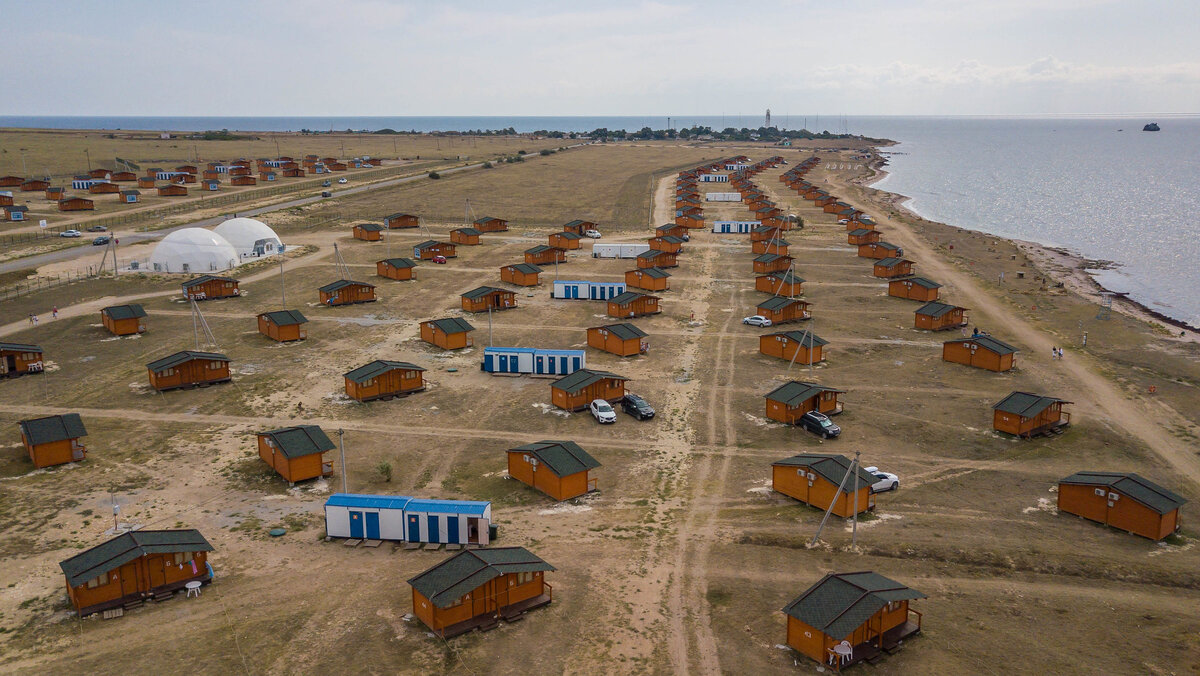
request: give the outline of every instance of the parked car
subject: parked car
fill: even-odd
[[[872,492],[877,493],[897,490],[899,486],[898,476],[894,474],[880,471],[877,467],[865,467],[865,471],[875,476],[879,481],[873,484],[871,488]]]
[[[111,236],[104,235],[94,238],[92,244],[95,246],[103,245],[107,245],[111,240]]]
[[[640,420],[646,420],[655,417],[655,410],[642,398],[635,394],[626,394],[621,403],[622,410],[626,413]]]
[[[801,416],[798,423],[807,430],[822,436],[827,439],[839,436],[841,431],[840,427],[835,424],[824,414],[814,411],[809,411]]]
[[[594,239],[598,239],[602,237],[601,233],[598,231],[593,229],[589,229],[584,231],[584,236]]]
[[[680,236],[682,240],[686,242],[690,241],[690,236],[686,233],[684,233]]]
[[[331,187],[332,183],[330,180],[326,180],[322,183],[322,187]]]
[[[86,228],[86,231],[91,232],[106,232],[107,230],[106,226],[100,225],[91,225]]]
[[[340,178],[338,181],[339,184],[346,184],[348,183],[348,179],[346,178]]]
[[[322,191],[321,193],[321,197],[324,198],[328,198],[332,197],[332,193],[328,191]]]
[[[601,424],[616,423],[616,413],[612,406],[604,399],[595,399],[589,405],[589,410],[594,418]]]
[[[74,229],[70,229],[61,232],[59,236],[69,238],[77,238],[82,236],[82,233],[78,230]]]
[[[436,264],[446,264],[447,260],[445,256],[441,255],[438,255],[432,258],[432,262]]]
[[[849,219],[844,219],[838,219],[838,223],[844,225],[849,223]]]
[[[761,327],[768,327],[772,326],[772,321],[769,319],[760,315],[756,315],[752,316],[746,317],[743,320],[743,324]]]

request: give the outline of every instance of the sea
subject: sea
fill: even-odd
[[[1066,249],[1088,259],[1111,262],[1091,272],[1106,289],[1128,293],[1131,299],[1172,318],[1200,328],[1200,130],[1200,115],[1061,117],[981,117],[774,115],[771,123],[782,128],[851,133],[898,141],[887,149],[888,174],[875,186],[910,198],[904,206],[928,219],[994,234]],[[707,126],[717,129],[763,126],[763,115],[713,116],[277,117],[36,117],[0,116],[0,127],[198,131],[227,129],[234,131],[369,130],[387,128],[404,131],[464,131],[514,128],[518,133],[545,130],[587,132],[598,128],[625,129]],[[1162,131],[1142,132],[1147,122],[1158,122]]]

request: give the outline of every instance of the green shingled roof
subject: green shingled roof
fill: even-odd
[[[471,300],[476,299],[489,294],[497,292],[508,293],[513,293],[513,292],[503,289],[487,286],[481,286],[460,295],[462,297]]]
[[[927,278],[917,276],[903,280],[927,289],[937,289],[943,286]]]
[[[814,345],[823,346],[829,342],[821,338],[808,331],[794,331],[790,331],[765,334],[768,336],[783,336],[787,337],[789,341],[798,343],[805,347],[810,348]]]
[[[583,236],[577,233],[570,231],[564,231],[552,233],[551,235],[565,238],[569,240],[578,240],[583,238]]]
[[[43,349],[39,346],[31,344],[10,343],[6,342],[0,342],[0,350],[16,352],[31,352],[42,353]]]
[[[838,454],[817,454],[801,454],[774,462],[772,466],[782,466],[805,467],[835,485],[840,485],[844,478],[847,482],[846,487],[847,491],[853,491],[853,477],[846,478],[851,461],[845,456]],[[869,487],[878,481],[876,477],[863,469],[861,465],[856,468],[860,487]]]
[[[907,262],[911,263],[911,261],[897,257],[889,257],[882,259],[876,260],[874,264],[876,266],[887,268],[893,267],[902,263]]]
[[[453,317],[455,318],[446,318],[427,321],[444,333],[449,334],[456,334],[475,330],[475,328],[465,320],[461,318]]]
[[[587,369],[581,369],[554,382],[551,387],[573,394],[584,388],[601,380],[608,378],[612,378],[625,381],[630,379],[609,372]]]
[[[260,433],[273,441],[275,447],[286,457],[290,459],[319,453],[334,449],[335,445],[325,433],[316,425],[293,426]]]
[[[981,335],[968,338],[963,338],[946,341],[946,343],[975,343],[987,350],[995,353],[999,355],[1003,355],[1015,353],[1019,351],[1014,347],[989,336]]]
[[[71,587],[77,586],[106,572],[114,570],[126,563],[151,553],[166,553],[212,551],[214,549],[196,529],[179,530],[142,530],[125,533],[59,563]]]
[[[535,265],[527,263],[519,263],[506,266],[518,272],[525,274],[538,274],[542,272],[541,268]]]
[[[992,407],[994,409],[1020,416],[1024,418],[1033,418],[1047,408],[1056,403],[1071,403],[1066,401],[1052,397],[1047,397],[1020,391],[1014,391]]]
[[[367,231],[374,232],[379,232],[385,229],[383,225],[375,223],[366,223],[364,224],[358,224],[354,227]]]
[[[526,250],[525,249],[524,253],[529,254],[536,254],[543,253],[549,250],[563,250],[557,247],[553,247],[546,245],[539,245]]]
[[[389,258],[378,262],[386,263],[394,268],[400,269],[416,267],[416,263],[407,258]]]
[[[479,231],[470,227],[463,227],[450,231],[452,232],[456,232],[462,235],[469,236],[479,236],[483,234]]]
[[[574,219],[564,225],[564,228],[571,227],[576,227],[584,225],[595,225],[595,223],[588,221],[578,219]]]
[[[299,325],[309,321],[299,310],[280,310],[279,311],[265,312],[259,315],[277,326]]]
[[[50,443],[87,436],[87,432],[78,413],[71,413],[21,421],[17,425],[22,434],[31,445]]]
[[[485,216],[474,221],[475,224],[483,224],[494,221],[507,222],[503,220],[505,219],[500,219],[488,216]]]
[[[1135,473],[1095,472],[1081,471],[1060,480],[1060,483],[1081,485],[1104,486],[1129,497],[1160,514],[1165,514],[1177,509],[1187,502],[1184,498],[1163,487],[1144,478]]]
[[[594,328],[602,328],[607,330],[622,340],[645,337],[649,335],[631,323],[617,323]]]
[[[774,296],[763,301],[757,304],[756,308],[771,311],[776,311],[794,304],[798,304],[806,307],[811,304],[802,300],[789,298],[781,296]]]
[[[440,246],[453,246],[453,244],[449,244],[440,242],[433,240],[427,240],[420,243],[416,244],[414,248],[418,250],[422,250],[433,247]]]
[[[204,275],[187,281],[182,284],[182,288],[187,288],[210,281],[233,282],[237,282],[237,280],[229,277],[221,277],[209,275]]]
[[[796,381],[790,381],[772,391],[764,396],[769,400],[779,402],[792,407],[823,392],[845,393],[841,390],[812,383]]]
[[[569,476],[584,471],[600,467],[600,463],[573,441],[542,440],[537,442],[514,448],[508,450],[525,453],[537,458],[539,462],[557,476],[562,477]]]
[[[669,273],[662,269],[657,267],[652,267],[648,268],[642,268],[638,270],[645,275],[654,278],[667,278],[671,276]]]
[[[773,272],[766,276],[778,282],[786,284],[794,284],[806,282],[806,279],[796,276],[792,271],[779,272]]]
[[[356,383],[362,383],[393,370],[407,370],[424,371],[427,370],[414,364],[407,362],[384,360],[375,360],[344,374],[344,377]]]
[[[127,305],[112,306],[101,309],[101,312],[113,320],[120,320],[145,317],[148,315],[140,304],[129,304]]]
[[[371,288],[375,288],[375,286],[367,283],[350,280],[337,280],[337,281],[330,283],[319,288],[319,291],[327,293],[339,290],[351,286],[363,286]]]
[[[845,639],[877,612],[889,603],[897,601],[926,598],[924,594],[871,571],[839,574],[828,574],[785,607],[783,612],[829,636],[836,641]]]
[[[965,310],[967,308],[961,308],[951,304],[942,303],[938,301],[931,301],[914,311],[918,315],[927,315],[935,318],[939,318],[950,312],[959,309]]]
[[[146,365],[149,370],[158,372],[175,367],[187,362],[195,360],[218,361],[230,362],[230,360],[226,355],[219,353],[186,350],[179,352],[151,362]]]
[[[754,262],[765,263],[770,263],[782,258],[790,260],[792,259],[790,257],[777,254],[768,253],[757,256],[754,260]]]
[[[876,232],[875,230],[865,229],[859,228],[846,233],[850,236],[861,236]]]
[[[409,584],[438,608],[448,608],[466,594],[494,579],[510,573],[553,571],[554,567],[522,547],[498,547],[462,551],[408,580]]]
[[[616,296],[611,298],[607,301],[622,306],[627,305],[641,298],[657,298],[657,297],[642,293],[631,291],[626,291]]]

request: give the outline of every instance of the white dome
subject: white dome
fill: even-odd
[[[151,269],[160,272],[181,273],[185,272],[202,273],[227,270],[238,265],[239,257],[234,247],[220,234],[200,228],[186,228],[169,233],[156,247],[150,258]]]
[[[215,233],[225,238],[241,256],[261,256],[279,253],[283,248],[279,237],[271,228],[260,221],[254,219],[238,217],[224,221],[214,229]]]

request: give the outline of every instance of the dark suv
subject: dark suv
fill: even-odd
[[[640,420],[645,420],[653,418],[655,414],[654,409],[642,398],[634,394],[627,394],[621,402],[622,411]]]
[[[840,427],[835,424],[824,414],[814,411],[809,411],[801,416],[798,421],[800,425],[809,431],[813,432],[826,438],[833,438],[839,436],[841,431]]]

